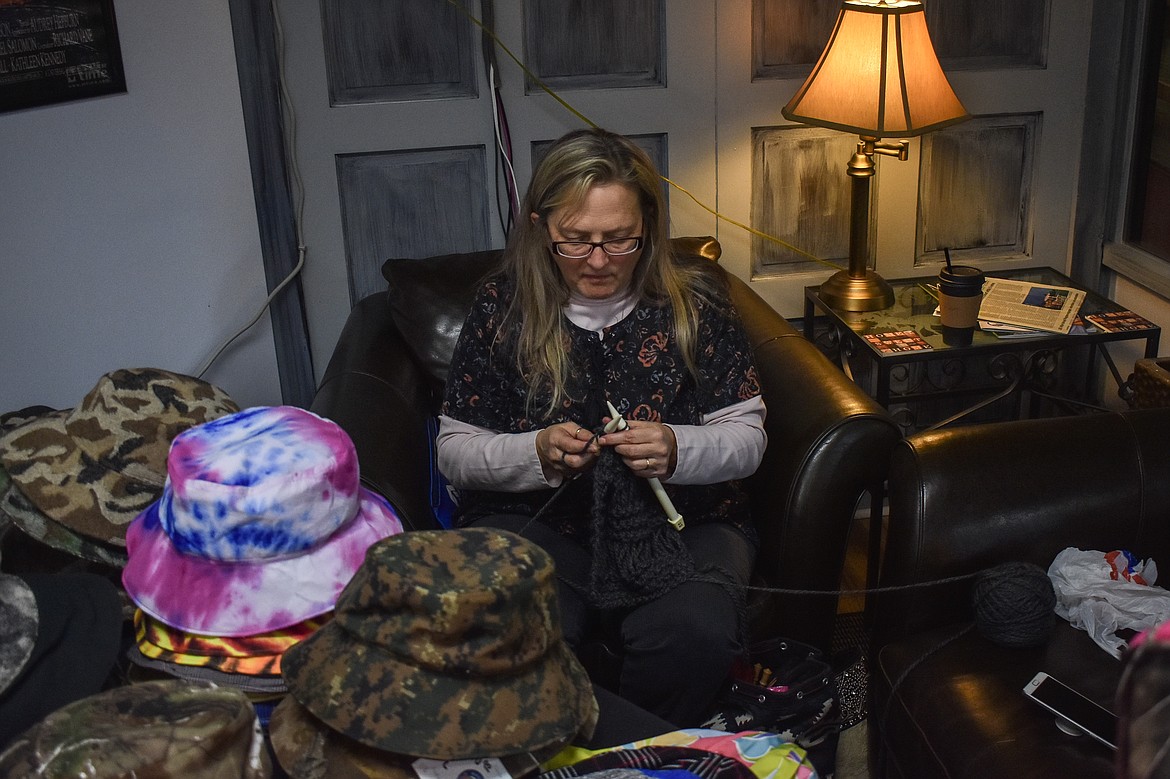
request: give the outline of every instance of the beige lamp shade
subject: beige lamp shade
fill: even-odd
[[[923,6],[919,0],[844,0],[827,46],[807,80],[781,112],[788,120],[880,138],[915,136],[969,118],[966,111],[952,89],[938,61],[928,33]]]

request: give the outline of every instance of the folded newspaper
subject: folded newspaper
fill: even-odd
[[[988,277],[984,285],[982,302],[979,311],[980,320],[1020,326],[1048,332],[1068,334],[1073,325],[1086,294],[1084,290],[1033,282]]]

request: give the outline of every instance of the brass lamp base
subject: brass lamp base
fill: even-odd
[[[876,273],[867,269],[864,276],[854,276],[848,271],[839,271],[822,283],[818,292],[822,301],[835,310],[859,312],[880,310],[893,306],[894,294],[889,284]]]

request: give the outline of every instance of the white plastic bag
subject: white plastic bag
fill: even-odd
[[[1156,565],[1152,560],[1138,561],[1131,553],[1117,550],[1108,553],[1069,547],[1057,555],[1047,571],[1057,596],[1056,613],[1075,627],[1085,630],[1096,643],[1118,659],[1126,642],[1115,634],[1120,629],[1145,630],[1170,618],[1170,591],[1153,585],[1158,575]]]

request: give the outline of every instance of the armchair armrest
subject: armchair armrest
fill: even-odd
[[[765,426],[770,441],[759,470],[747,481],[755,524],[761,539],[755,575],[763,587],[816,590],[834,593],[839,589],[854,512],[864,493],[883,495],[890,450],[902,434],[892,417],[741,280],[731,278],[732,299],[747,329],[768,410]],[[761,594],[752,596],[753,628],[761,635],[781,634],[829,650],[838,600],[836,595]]]
[[[910,436],[895,447],[891,458],[888,533],[880,577],[883,588],[972,573],[1009,561],[1031,562],[1047,569],[1057,553],[1067,547],[1103,550],[1130,549],[1138,556],[1170,561],[1170,420],[1170,408],[1104,414],[1016,421],[958,427]],[[900,636],[973,618],[969,581],[877,595],[873,599],[874,647]]]

